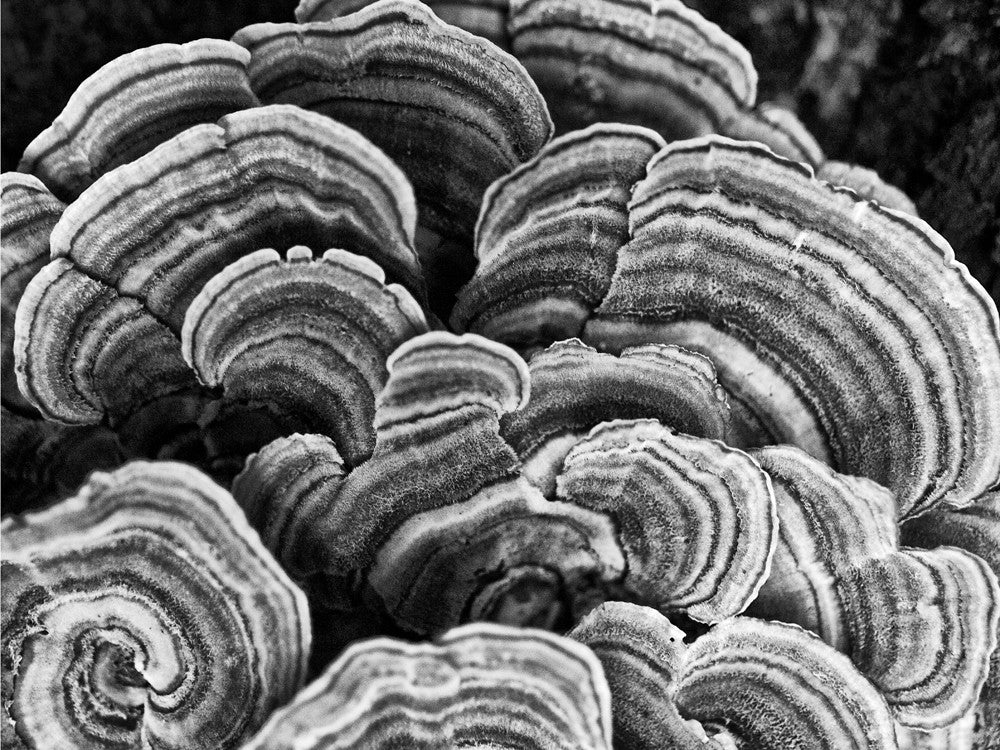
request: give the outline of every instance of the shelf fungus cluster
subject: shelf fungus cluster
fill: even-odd
[[[904,195],[861,166],[828,160],[794,115],[756,100],[757,75],[746,49],[678,0],[379,0],[302,0],[292,23],[253,24],[226,40],[157,45],[116,59],[85,82],[25,153],[18,172],[2,175],[2,735],[10,747],[423,748],[985,748],[1000,745],[1000,318],[995,305]]]
[[[6,747],[109,747],[236,748],[302,685],[310,640],[310,627],[305,598],[264,548],[230,495],[193,467],[172,462],[134,462],[109,474],[94,473],[75,496],[45,511],[3,521],[3,736]]]

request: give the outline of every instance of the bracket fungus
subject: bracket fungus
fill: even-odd
[[[201,39],[183,45],[162,44],[140,49],[115,59],[81,83],[58,118],[28,146],[17,169],[36,175],[61,199],[73,201],[101,175],[152,150],[158,144],[196,124],[214,122],[224,115],[259,104],[250,87],[246,68],[250,57],[242,47],[223,40]]]
[[[555,343],[529,360],[530,396],[523,408],[506,414],[501,419],[501,434],[516,452],[522,463],[522,473],[548,497],[553,497],[555,479],[571,449],[601,422],[618,419],[647,418],[655,419],[683,433],[725,441],[728,435],[730,419],[728,404],[710,361],[703,356],[675,347],[654,344],[625,349],[619,357],[600,353],[576,339]]]
[[[954,547],[966,550],[983,559],[1000,579],[1000,491],[993,491],[979,498],[974,505],[959,511],[938,509],[906,522],[901,529],[902,542],[909,546],[925,548],[932,553],[939,547]],[[974,748],[989,748],[1000,744],[1000,646],[991,657],[989,671],[975,710],[972,714],[972,730],[976,739]]]
[[[627,206],[632,185],[644,176],[646,164],[664,144],[662,138],[648,129],[624,125],[602,124],[555,138],[532,159],[491,184],[484,197],[475,232],[476,276],[460,291],[451,321],[454,328],[472,330],[499,341],[523,348],[579,335],[586,317],[609,289],[618,249],[628,238]]]
[[[299,688],[311,639],[305,599],[262,546],[230,495],[196,470],[184,464],[133,462],[110,474],[94,473],[76,496],[36,514],[3,520],[3,739],[12,746],[102,748],[111,747],[236,748]]]
[[[509,0],[425,0],[425,4],[443,21],[486,39],[505,50],[509,50],[510,43],[507,27],[509,8]],[[327,21],[354,13],[371,4],[374,0],[301,0],[295,10],[295,18],[300,23]]]
[[[997,628],[1000,617],[1000,592],[995,575],[983,559],[953,546],[933,550],[899,549],[895,505],[891,493],[867,479],[841,476],[822,463],[793,447],[769,447],[753,452],[774,485],[780,527],[778,548],[772,571],[750,611],[754,615],[795,623],[814,631],[853,659],[861,671],[881,690],[899,723],[931,730],[951,724],[973,708],[987,674],[987,663],[997,644]]]
[[[525,403],[529,379],[526,365],[512,350],[476,336],[459,337],[435,331],[409,340],[388,358],[389,379],[376,405],[376,445],[372,457],[345,477],[317,466],[306,470],[321,476],[317,483],[295,483],[292,472],[303,472],[303,455],[312,452],[314,462],[329,460],[330,450],[311,451],[313,440],[305,436],[268,447],[249,462],[234,486],[240,503],[256,508],[254,514],[263,528],[285,529],[287,533],[264,532],[279,560],[292,559],[297,577],[308,581],[323,605],[349,609],[366,605],[385,612],[405,631],[436,634],[469,618],[548,626],[583,613],[621,576],[623,561],[609,518],[574,505],[548,501],[520,475],[518,458],[499,434],[499,416]],[[285,457],[287,469],[276,470],[270,457]]]
[[[822,162],[822,154],[812,137],[790,112],[775,113],[775,108],[756,109],[757,73],[746,49],[716,25],[677,0],[583,0],[511,0],[509,27],[513,53],[525,66],[548,101],[560,133],[603,121],[630,123],[651,128],[671,140],[717,133],[766,143],[783,155],[813,163]]]
[[[232,39],[251,50],[250,76],[253,89],[264,102],[284,102],[315,110],[358,129],[397,162],[413,183],[420,212],[420,224],[430,239],[420,245],[429,279],[442,286],[432,298],[441,310],[451,307],[447,299],[471,274],[472,266],[464,245],[470,242],[482,195],[493,181],[535,154],[550,137],[552,128],[546,105],[530,77],[513,57],[481,38],[440,21],[425,5],[407,0],[385,0],[333,21],[298,24],[257,24],[238,31]]]
[[[373,750],[395,748],[486,747],[499,749],[546,748],[553,750],[611,750],[610,697],[600,664],[590,651],[574,641],[542,631],[517,629],[482,623],[452,629],[432,643],[414,644],[383,638],[353,644],[288,706],[278,712],[247,746],[248,750],[367,748]]]
[[[330,250],[314,261],[312,251],[298,245],[288,250],[286,261],[274,250],[260,250],[236,261],[210,280],[188,308],[181,337],[184,357],[207,387],[223,387],[226,401],[276,410],[275,420],[288,423],[283,432],[299,430],[326,434],[333,437],[349,467],[368,458],[373,450],[375,399],[386,379],[386,359],[400,343],[428,330],[423,312],[410,293],[397,284],[386,285],[384,272],[374,261],[345,251]]]
[[[624,420],[601,424],[571,450],[557,479],[557,498],[612,517],[627,561],[624,586],[638,600],[668,612],[679,611],[696,621],[713,623],[743,612],[767,579],[777,540],[777,522],[775,501],[768,476],[748,454],[715,441],[679,434],[652,420]]]
[[[5,513],[18,512],[72,492],[89,472],[96,468],[111,468],[121,462],[122,450],[114,433],[101,426],[73,428],[43,420],[29,400],[24,397],[17,383],[13,349],[16,310],[26,286],[49,259],[49,234],[65,207],[35,176],[18,173],[4,173],[0,178],[0,224],[2,281],[0,302],[2,319],[2,392],[2,440],[3,508]]]
[[[100,179],[67,208],[51,232],[52,260],[29,283],[16,318],[15,355],[21,389],[47,418],[73,424],[107,423],[119,428],[140,409],[154,414],[164,425],[150,431],[169,432],[184,410],[158,410],[157,402],[190,393],[197,404],[191,417],[195,423],[213,396],[199,387],[181,352],[182,325],[190,302],[225,266],[270,244],[286,248],[301,242],[318,242],[320,247],[340,247],[373,258],[382,268],[362,259],[345,264],[345,273],[372,286],[384,273],[423,300],[423,278],[413,245],[417,209],[407,179],[385,155],[355,131],[318,114],[283,104],[229,114],[216,124],[195,126]],[[343,446],[355,461],[367,448]],[[387,354],[401,340],[399,332],[385,345]],[[402,317],[422,316],[411,308]],[[394,287],[398,304],[404,294]],[[364,305],[356,302],[352,316]]]
[[[749,747],[770,750],[799,747],[835,750],[896,750],[893,724],[884,700],[845,657],[811,634],[794,625],[739,617],[720,623],[689,645],[683,644],[684,633],[654,609],[616,601],[599,606],[567,635],[592,648],[601,662],[611,690],[615,747],[627,750],[668,747],[685,749]]]
[[[711,136],[669,144],[651,159],[628,204],[629,239],[613,252],[614,266],[598,305],[579,293],[565,294],[550,267],[579,265],[557,237],[546,245],[547,253],[524,259],[515,278],[508,278],[501,258],[489,257],[461,295],[452,323],[461,329],[480,331],[523,349],[547,342],[546,323],[531,311],[556,306],[568,295],[573,317],[559,330],[607,352],[653,341],[676,344],[710,357],[727,392],[734,417],[733,442],[740,447],[791,442],[847,473],[868,476],[894,491],[903,516],[918,514],[942,502],[961,507],[996,483],[1000,474],[1000,403],[989,396],[1000,390],[1000,325],[995,304],[954,258],[948,243],[920,220],[860,198],[853,192],[816,179],[808,166],[781,158],[762,146]],[[532,214],[533,190],[525,190],[519,212],[487,202],[479,224],[503,223],[490,212],[519,214],[519,225],[545,227],[549,218]],[[519,226],[510,235],[532,232]]]

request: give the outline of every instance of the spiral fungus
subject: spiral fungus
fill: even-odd
[[[92,474],[77,495],[46,511],[3,522],[3,673],[4,741],[16,747],[236,747],[263,723],[273,709],[290,698],[303,680],[310,635],[305,599],[262,546],[229,494],[196,470],[183,464],[133,462],[111,474]]]
[[[839,748],[991,747],[999,741],[1000,323],[996,307],[905,195],[863,167],[828,159],[794,114],[757,100],[757,73],[745,48],[678,0],[378,0],[302,0],[291,23],[253,24],[226,40],[156,45],[118,58],[87,79],[2,185],[2,377],[4,513],[50,504],[49,509],[3,519],[2,734],[11,747],[294,747]]]

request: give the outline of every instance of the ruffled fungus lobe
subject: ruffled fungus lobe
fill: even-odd
[[[534,747],[555,750],[611,750],[610,697],[600,664],[590,651],[571,640],[538,630],[520,630],[488,624],[475,624],[453,629],[433,643],[412,644],[388,639],[377,639],[354,644],[315,681],[300,693],[292,704],[276,713],[246,750],[312,749],[480,747],[517,749]]]
[[[451,321],[457,330],[472,330],[519,349],[579,335],[590,312],[608,292],[619,249],[629,238],[627,205],[633,185],[645,176],[646,164],[664,144],[662,138],[648,129],[628,125],[600,124],[556,138],[528,162],[493,183],[485,194],[476,229],[475,252],[479,263],[475,277],[461,290]]]
[[[389,275],[419,296],[423,293],[419,264],[412,246],[416,216],[412,191],[404,176],[383,153],[354,131],[327,118],[289,106],[271,106],[228,115],[217,124],[196,126],[100,179],[67,209],[51,234],[53,261],[31,281],[18,311],[15,350],[22,392],[49,418],[69,423],[94,423],[107,416],[112,422],[154,398],[197,386],[181,354],[178,340],[187,306],[209,280],[230,263],[264,246],[288,247],[301,242],[315,242],[317,247],[339,247],[374,258]]]
[[[629,566],[623,583],[637,599],[665,611],[682,611],[694,620],[712,623],[743,612],[766,580],[777,540],[777,515],[769,478],[749,455],[716,441],[679,434],[653,420],[624,420],[601,424],[571,450],[557,479],[557,497],[612,517]]]
[[[287,560],[324,605],[351,609],[364,601],[412,632],[437,633],[468,619],[549,626],[579,617],[619,580],[625,564],[609,518],[569,503],[549,502],[519,474],[518,458],[499,434],[499,416],[524,405],[530,378],[523,360],[506,347],[473,335],[458,337],[438,331],[409,340],[389,358],[389,379],[378,401],[375,421],[377,436],[373,457],[344,478],[315,465],[330,451],[304,435],[267,448],[251,461],[235,485],[238,498],[253,511],[279,559]],[[295,481],[303,466],[320,476],[315,483]],[[268,466],[272,459],[288,466]]]
[[[630,123],[651,128],[670,140],[717,133],[765,143],[784,155],[817,164],[823,155],[811,136],[790,112],[769,108],[755,109],[757,78],[749,53],[735,39],[678,0],[512,0],[509,25],[513,52],[537,82],[549,104],[559,131],[567,131],[604,121]]]
[[[288,249],[286,262],[275,250],[261,250],[239,259],[209,281],[188,308],[182,333],[182,352],[204,385],[223,388],[226,400],[244,404],[262,404],[278,412],[277,418],[292,429],[332,435],[348,465],[353,466],[368,458],[374,447],[375,398],[387,379],[386,359],[402,342],[428,330],[421,307],[400,284],[386,284],[383,270],[372,260],[340,250],[329,250],[316,261],[310,249],[298,246]]]
[[[874,204],[814,178],[809,167],[780,158],[760,145],[709,137],[670,144],[651,161],[647,177],[636,186],[630,206],[631,241],[621,249],[611,287],[585,328],[582,339],[606,351],[655,340],[705,353],[714,363],[742,423],[743,444],[791,443],[835,465],[841,472],[866,476],[893,490],[903,515],[918,513],[942,501],[963,507],[998,481],[1000,474],[1000,401],[991,397],[1000,391],[1000,323],[995,305],[954,256],[948,243],[919,219]]]
[[[948,545],[964,549],[985,560],[996,575],[1000,578],[1000,491],[993,491],[978,499],[975,504],[961,511],[935,510],[907,522],[902,526],[902,540],[904,544],[929,549]],[[1000,648],[997,648],[990,661],[989,674],[984,685],[974,714],[976,738],[975,748],[988,748],[1000,745]]]
[[[773,482],[780,524],[779,543],[772,572],[749,611],[755,615],[796,623],[818,633],[827,642],[846,653],[885,696],[898,721],[907,725],[930,729],[951,724],[973,707],[987,674],[987,660],[996,647],[1000,594],[995,575],[981,558],[956,548],[897,551],[896,509],[890,492],[867,479],[841,476],[802,451],[789,447],[770,447],[753,452]]]
[[[4,406],[19,412],[34,413],[33,406],[20,393],[16,381],[13,349],[14,327],[16,310],[24,291],[31,279],[49,260],[49,236],[65,207],[36,177],[19,173],[3,173],[0,177],[0,204],[2,211],[0,218],[0,234],[2,238],[0,298],[2,317],[2,400]]]
[[[246,68],[249,58],[246,50],[230,42],[216,39],[201,39],[183,45],[161,44],[127,53],[104,66],[78,87],[60,116],[27,147],[18,169],[38,176],[57,195],[65,200],[74,200],[101,175],[144,154],[171,137],[196,124],[214,122],[225,114],[256,106],[258,102],[249,85]]]
[[[425,0],[425,4],[443,21],[463,29],[473,34],[487,39],[503,49],[509,49],[510,43],[507,27],[509,8],[508,0]],[[373,0],[301,0],[295,10],[296,20],[300,23],[327,21],[354,13],[371,4]]]
[[[250,76],[253,89],[264,102],[286,102],[315,110],[358,129],[396,161],[412,181],[420,209],[421,226],[446,239],[467,243],[471,238],[481,199],[491,182],[533,156],[550,138],[551,125],[545,103],[532,80],[513,57],[481,38],[442,22],[424,5],[410,1],[386,0],[334,21],[303,24],[260,24],[241,29],[233,40],[251,50]],[[430,280],[455,271],[459,264],[463,283],[472,270],[464,252],[441,251],[446,257],[436,257],[436,247],[424,257]]]
[[[4,173],[0,178],[2,213],[0,220],[2,279],[2,413],[2,429],[3,512],[16,512],[72,492],[90,471],[96,468],[110,468],[121,461],[121,450],[113,433],[102,427],[72,429],[42,420],[33,406],[21,393],[17,384],[13,349],[16,309],[29,280],[49,261],[49,234],[65,207],[36,177],[19,173]]]
[[[218,748],[239,746],[277,707],[288,700],[302,683],[309,646],[309,620],[304,597],[267,553],[230,496],[198,471],[182,464],[134,462],[110,474],[95,473],[76,496],[42,513],[3,520],[3,698],[5,743],[38,747],[106,748],[111,747]]]
[[[557,343],[532,357],[529,366],[531,381],[530,396],[524,408],[504,415],[501,420],[501,435],[514,448],[523,464],[522,473],[548,497],[553,495],[556,477],[567,454],[592,428],[604,421],[645,417],[656,419],[682,433],[726,441],[729,430],[730,415],[725,395],[717,381],[712,363],[703,356],[675,347],[654,344],[627,349],[618,357],[601,353],[574,339]]]
[[[884,700],[843,655],[797,626],[738,617],[719,624],[689,646],[682,644],[684,634],[656,610],[616,601],[599,606],[568,635],[591,648],[600,659],[611,690],[615,747],[624,750],[671,748],[720,750],[737,746],[777,750],[792,747],[871,750],[895,750],[893,724]]]

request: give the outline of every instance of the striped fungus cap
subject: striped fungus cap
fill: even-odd
[[[589,422],[570,424],[578,432],[575,445],[567,446],[549,498],[523,474],[520,459],[505,439],[501,421],[528,405],[532,372],[512,350],[483,338],[434,332],[407,341],[389,359],[389,378],[376,408],[376,447],[371,459],[347,474],[333,445],[317,436],[297,435],[267,446],[249,461],[233,490],[268,545],[298,580],[309,581],[320,601],[347,609],[373,602],[404,630],[433,634],[470,619],[554,628],[567,627],[604,598],[631,597],[710,623],[744,610],[766,576],[776,541],[775,506],[769,480],[751,456],[711,439],[683,435],[653,420],[604,422],[588,433]],[[711,372],[700,358],[681,362],[676,373],[668,356],[654,347],[636,359],[636,382],[654,393],[704,383]],[[563,347],[578,350],[598,382],[608,366],[629,374],[629,357],[618,360],[569,341]],[[602,404],[594,391],[583,396],[579,412],[599,421],[617,409],[631,413],[619,400]],[[676,398],[679,420],[700,401]],[[707,403],[718,409],[717,391],[708,385]],[[632,405],[641,410],[653,409],[639,394]]]
[[[301,686],[310,645],[310,626],[306,600],[265,549],[230,495],[194,468],[173,462],[132,462],[110,474],[94,473],[75,496],[37,514],[5,519],[1,525],[3,549],[3,736],[5,747],[95,747],[236,748]]]
[[[867,479],[843,476],[798,449],[780,445],[752,452],[771,479],[777,501],[779,540],[772,571],[748,612],[756,616],[800,624],[850,656],[861,672],[882,692],[900,724],[933,730],[957,721],[974,707],[988,672],[988,660],[996,647],[1000,596],[995,574],[983,558],[954,546],[925,550],[900,547],[895,504],[891,492]]]
[[[896,750],[893,724],[884,699],[842,654],[798,626],[743,617],[725,620],[686,646],[683,632],[656,610],[620,601],[600,605],[567,635],[591,648],[601,662],[611,690],[615,747],[627,750],[663,748],[729,750],[738,747],[770,749],[801,747],[835,750]]]
[[[592,652],[575,641],[543,631],[478,623],[450,630],[432,643],[413,644],[384,637],[353,644],[288,706],[278,711],[247,746],[247,750],[362,749],[473,747],[519,750],[611,750],[610,695],[600,664]]]
[[[20,390],[47,418],[70,424],[108,423],[123,430],[138,411],[153,412],[161,425],[187,408],[192,423],[222,391],[230,395],[217,405],[211,451],[235,451],[237,461],[269,439],[299,429],[334,432],[353,463],[372,450],[371,411],[385,376],[384,358],[407,337],[427,329],[417,300],[424,300],[423,278],[413,245],[416,209],[409,182],[386,156],[356,131],[320,115],[284,104],[228,114],[216,124],[197,125],[99,179],[65,210],[50,233],[52,259],[28,284],[17,311],[14,346]],[[349,388],[343,395],[361,411],[335,417],[287,381],[291,376]],[[241,445],[237,430],[225,425],[232,407],[254,413],[265,439],[255,445]],[[304,241],[321,248],[343,248],[316,262],[305,262],[309,251],[292,249],[290,263],[278,263],[274,251],[259,252],[262,246],[294,247]],[[248,370],[247,351],[285,348],[287,356],[262,359]],[[276,309],[288,313],[286,326],[266,332],[261,314],[272,315]],[[180,399],[183,393],[195,393],[182,409],[158,409],[165,399]],[[267,299],[255,296],[256,283],[272,284]],[[318,350],[339,350],[337,358],[317,362]],[[365,372],[333,374],[346,363]],[[303,331],[296,327],[305,315],[315,325]],[[239,309],[247,318],[231,317]]]
[[[713,136],[669,144],[641,166],[650,142],[644,131],[627,141],[618,126],[593,128],[556,139],[536,159],[490,188],[479,221],[479,271],[461,293],[451,322],[460,330],[478,331],[525,351],[572,335],[601,350],[615,352],[648,341],[678,345],[710,357],[728,394],[733,417],[732,442],[742,447],[781,443],[795,444],[843,472],[870,477],[894,491],[902,516],[915,515],[941,503],[964,506],[997,482],[1000,474],[1000,402],[990,396],[1000,390],[1000,325],[995,304],[955,258],[946,241],[919,219],[860,198],[855,192],[817,179],[809,166],[782,158],[762,146]],[[630,190],[608,196],[606,214],[627,225],[627,236],[619,244],[597,229],[581,237],[594,212],[589,185],[606,185],[612,172],[595,156],[611,148],[646,173]],[[576,231],[560,231],[548,206],[580,218]],[[578,257],[590,251],[600,272],[586,272]],[[580,191],[551,189],[571,183],[570,174],[580,174]],[[520,238],[536,238],[528,255]]]

